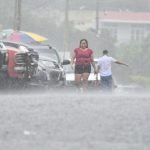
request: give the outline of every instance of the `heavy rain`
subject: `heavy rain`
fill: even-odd
[[[150,0],[82,0],[19,0],[0,0],[0,104],[0,149],[5,150],[106,150],[150,150],[150,96],[149,92],[150,88],[150,29]]]

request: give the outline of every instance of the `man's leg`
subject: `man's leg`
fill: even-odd
[[[107,79],[107,87],[109,92],[112,92],[112,85],[113,87],[112,83],[113,85],[112,76],[108,76]]]
[[[100,85],[103,91],[106,91],[107,87],[107,80],[105,76],[101,76],[101,80]]]

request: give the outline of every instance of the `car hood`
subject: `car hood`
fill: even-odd
[[[39,56],[39,60],[44,61],[50,62],[57,63],[57,61],[53,59],[46,56]]]

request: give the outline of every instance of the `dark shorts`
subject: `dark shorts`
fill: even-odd
[[[102,88],[102,90],[109,91],[113,90],[112,89],[112,76],[111,75],[109,76],[101,76],[101,84],[100,84]]]
[[[87,73],[91,73],[91,64],[81,65],[76,64],[75,67],[75,74],[80,74]]]

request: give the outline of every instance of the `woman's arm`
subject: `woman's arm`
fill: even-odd
[[[71,57],[71,65],[73,69],[73,67],[75,57],[75,53],[74,51]]]
[[[75,52],[73,52],[71,59],[71,65],[75,64],[74,63],[75,56]]]
[[[100,67],[101,66],[97,65],[97,71],[96,69],[97,75],[96,73],[96,78],[98,81],[98,74],[100,71]]]
[[[94,70],[94,73],[97,74],[96,67],[94,60],[93,54],[92,53],[91,58],[92,62],[91,63]]]

